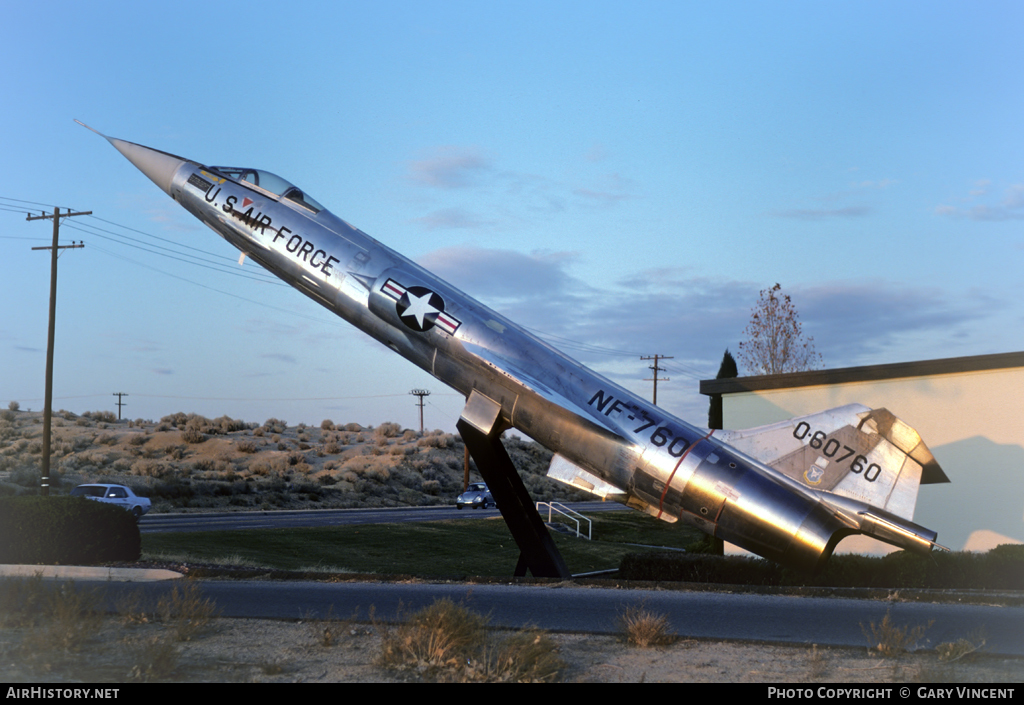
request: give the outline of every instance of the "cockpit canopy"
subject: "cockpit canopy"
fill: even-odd
[[[249,168],[210,166],[208,168],[236,181],[255,186],[282,199],[286,199],[300,206],[316,213],[324,209],[323,206],[288,181],[270,172]]]

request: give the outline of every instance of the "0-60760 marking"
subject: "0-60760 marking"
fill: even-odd
[[[826,433],[820,430],[811,433],[811,427],[807,422],[801,421],[794,427],[793,436],[799,440],[804,440],[809,434],[811,435],[808,445],[815,450],[820,450],[825,457],[841,462],[847,461],[856,454],[856,449],[840,443],[836,438],[828,438]],[[881,467],[875,463],[868,464],[866,456],[857,454],[850,464],[851,471],[858,474],[863,473],[863,478],[869,482],[874,482],[881,472]]]

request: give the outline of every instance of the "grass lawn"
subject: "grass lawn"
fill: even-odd
[[[417,575],[435,577],[472,575],[489,576],[511,576],[520,553],[502,518],[385,524],[312,528],[264,529],[210,532],[143,534],[143,558],[172,557],[177,560],[205,563],[237,562],[246,565],[291,570],[315,570]],[[659,521],[635,512],[604,512],[593,515],[593,541],[553,532],[554,539],[572,574],[617,568],[623,554],[643,549],[634,545],[683,547],[701,537],[696,530]]]

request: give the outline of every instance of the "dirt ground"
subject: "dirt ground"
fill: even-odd
[[[76,641],[43,643],[40,629],[6,628],[0,631],[0,680],[7,683],[246,682],[332,683],[337,682],[401,682],[433,679],[431,674],[421,669],[389,670],[379,665],[383,633],[389,626],[316,620],[306,622],[216,618],[184,642],[173,637],[169,626],[154,621],[126,625],[123,617],[107,616]],[[639,648],[612,636],[577,634],[552,634],[557,656],[566,664],[556,679],[571,682],[688,682],[797,683],[1020,682],[1024,676],[1024,661],[991,657],[978,652],[951,663],[941,661],[933,651],[886,657],[868,650],[703,641],[682,639],[663,647]],[[458,680],[464,677],[450,672],[439,677]]]

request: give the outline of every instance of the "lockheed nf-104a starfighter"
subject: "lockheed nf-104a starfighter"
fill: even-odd
[[[499,439],[512,427],[554,452],[548,475],[603,498],[615,500],[668,522],[681,522],[771,560],[809,570],[820,568],[843,537],[861,533],[901,548],[926,553],[936,546],[937,533],[912,522],[919,483],[948,481],[918,433],[886,410],[851,405],[747,431],[715,431],[689,425],[591,370],[327,210],[305,190],[261,168],[211,166],[127,141],[104,136],[117,150],[174,200],[249,258],[467,398],[457,426],[522,552],[518,574],[565,576],[569,574]]]

